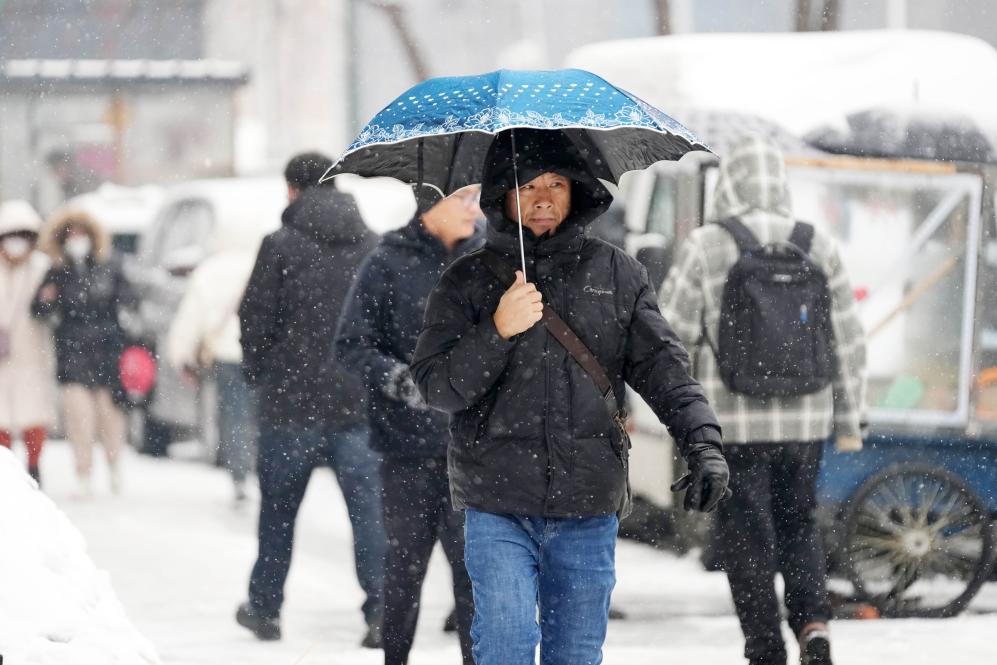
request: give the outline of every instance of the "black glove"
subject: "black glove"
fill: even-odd
[[[411,408],[418,410],[426,410],[428,407],[422,398],[407,366],[399,363],[387,374],[385,382],[382,386],[382,392],[390,399],[401,402]]]
[[[722,452],[722,439],[718,430],[711,426],[703,426],[689,434],[683,454],[690,471],[670,486],[673,491],[686,490],[683,509],[704,512],[712,512],[721,501],[731,498],[733,492],[728,488],[729,478],[729,469]]]

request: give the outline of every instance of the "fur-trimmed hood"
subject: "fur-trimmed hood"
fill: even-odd
[[[93,245],[92,256],[98,262],[106,262],[111,257],[111,238],[107,231],[93,216],[86,212],[70,208],[63,208],[55,212],[42,230],[39,241],[39,247],[49,255],[54,264],[61,265],[65,259],[63,241],[66,229],[71,223],[79,223],[87,229]]]

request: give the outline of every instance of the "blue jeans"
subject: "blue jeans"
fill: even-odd
[[[319,466],[332,466],[344,496],[353,530],[355,563],[358,582],[367,596],[362,608],[367,624],[380,623],[383,611],[383,567],[387,544],[382,522],[381,484],[379,471],[380,459],[368,446],[369,432],[366,427],[334,428],[289,426],[261,423],[257,469],[261,493],[259,528],[259,554],[251,575],[249,588],[250,604],[263,617],[278,617],[283,601],[283,592],[290,565],[296,516],[313,469]]]
[[[230,473],[235,482],[240,483],[245,480],[252,466],[256,451],[257,430],[255,396],[253,389],[245,379],[240,363],[215,362],[213,371],[218,393],[217,408],[219,443],[219,460]]]
[[[602,662],[602,647],[606,635],[611,592],[615,584],[615,548],[619,521],[615,514],[583,518],[548,518],[495,514],[468,509],[465,515],[465,564],[472,582],[475,612],[471,633],[476,665],[533,665],[539,643],[541,665],[597,665]]]

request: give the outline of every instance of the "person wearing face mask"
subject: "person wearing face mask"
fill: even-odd
[[[15,437],[20,436],[27,450],[29,474],[40,484],[39,463],[48,428],[54,423],[54,382],[52,372],[52,337],[48,328],[31,316],[32,297],[43,279],[50,263],[35,247],[42,220],[26,201],[17,200],[0,203],[0,445],[11,449]]]
[[[80,211],[66,210],[54,217],[42,234],[41,245],[48,253],[53,263],[35,297],[33,304],[33,315],[49,322],[54,328],[58,381],[62,388],[63,419],[67,435],[73,445],[80,495],[86,497],[92,494],[92,449],[98,439],[103,445],[108,465],[111,489],[115,494],[121,490],[120,454],[125,440],[125,421],[123,413],[115,401],[115,395],[120,392],[119,361],[125,342],[125,334],[119,322],[119,311],[132,303],[132,296],[119,263],[111,258],[109,237],[94,217]]]

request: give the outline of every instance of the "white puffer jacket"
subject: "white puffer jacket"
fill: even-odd
[[[51,427],[55,420],[55,391],[53,338],[49,327],[31,315],[31,303],[50,265],[49,259],[41,251],[33,251],[22,261],[15,264],[0,256],[0,328],[8,338],[9,349],[6,357],[0,357],[0,429],[17,434],[34,427]],[[9,201],[0,205],[0,237],[17,232],[38,233],[43,223],[30,205],[23,201]]]

